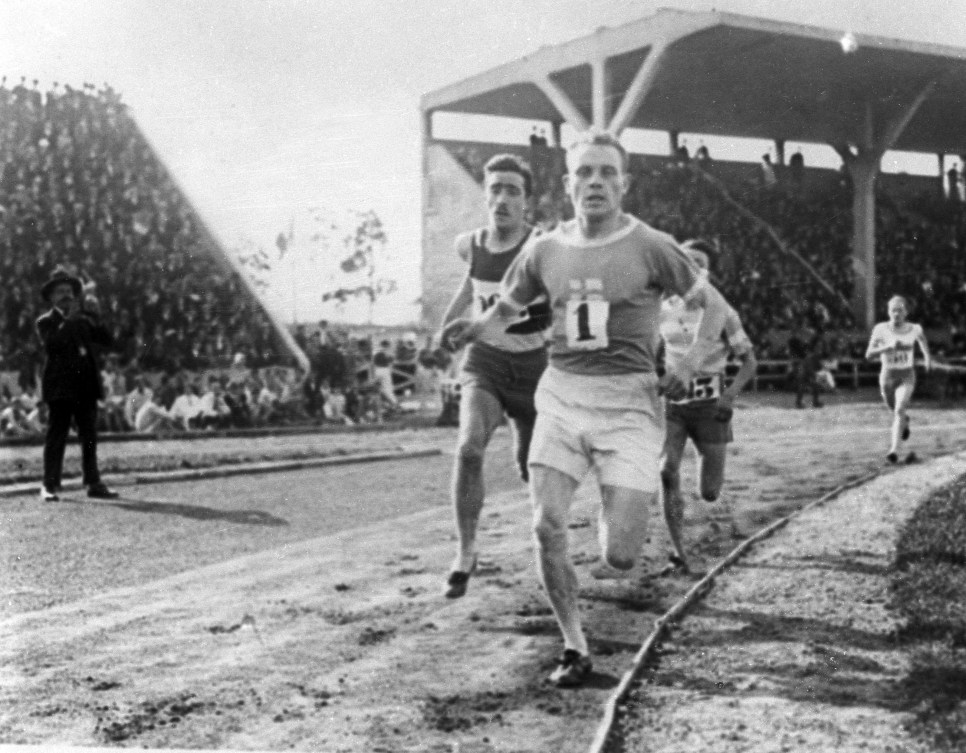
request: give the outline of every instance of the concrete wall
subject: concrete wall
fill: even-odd
[[[429,144],[424,155],[425,168],[423,192],[424,200],[421,274],[422,282],[422,324],[431,329],[437,328],[445,309],[466,272],[466,265],[454,251],[454,241],[457,235],[485,224],[486,218],[483,189],[443,145]]]

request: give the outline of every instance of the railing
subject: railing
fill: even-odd
[[[834,368],[829,369],[833,376],[837,387],[842,388],[856,389],[878,385],[880,367],[878,363],[861,359],[834,359]],[[750,382],[748,389],[755,391],[766,389],[783,389],[791,385],[793,360],[787,359],[769,359],[758,361],[758,367],[755,375]],[[937,368],[932,374],[927,374],[917,362],[917,375],[927,389],[930,382],[957,376],[963,378],[962,373],[945,371]],[[943,359],[943,365],[966,370],[966,359],[962,358]],[[738,369],[738,364],[729,364],[726,373],[729,378],[734,376]]]

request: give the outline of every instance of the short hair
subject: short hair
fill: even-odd
[[[506,153],[493,156],[484,166],[484,173],[505,172],[509,172],[518,174],[523,178],[525,195],[529,197],[532,193],[533,183],[533,178],[531,170],[523,160],[515,155]]]
[[[707,271],[710,271],[711,261],[717,252],[715,248],[707,240],[699,238],[687,240],[681,244],[681,247],[686,253],[698,266]]]
[[[623,172],[628,172],[629,164],[629,157],[628,153],[617,137],[610,132],[592,128],[579,133],[573,143],[568,147],[567,152],[568,158],[570,153],[580,147],[593,145],[610,147],[617,150],[621,159],[621,167]]]
[[[896,301],[900,302],[904,305],[907,310],[910,308],[910,304],[908,300],[904,295],[896,294],[891,297],[887,303],[887,307]]]

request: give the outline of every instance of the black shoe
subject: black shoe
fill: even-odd
[[[40,496],[43,502],[55,502],[60,501],[58,494],[53,490],[45,486],[42,486],[40,492]]]
[[[100,482],[89,486],[88,485],[87,496],[91,498],[106,499],[115,499],[119,497],[118,493],[111,490],[103,483]]]
[[[565,649],[559,661],[559,665],[549,677],[550,681],[559,687],[576,687],[584,683],[592,672],[592,662],[589,656],[585,656],[573,649]]]
[[[918,458],[915,452],[910,452],[906,457],[904,461],[907,464],[913,464],[918,462]]]
[[[477,559],[475,556],[469,571],[452,571],[448,577],[444,593],[444,597],[452,599],[459,598],[465,595],[470,578],[477,568]]]
[[[894,452],[889,452],[886,457],[887,461],[892,464],[896,464],[898,461],[898,455]]]

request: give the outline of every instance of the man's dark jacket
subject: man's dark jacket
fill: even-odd
[[[59,309],[53,308],[38,318],[36,325],[46,356],[42,377],[42,395],[45,402],[57,400],[70,400],[80,402],[95,402],[103,398],[103,389],[97,347],[109,347],[113,344],[111,335],[94,314],[84,311],[65,317]]]

